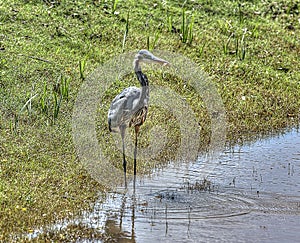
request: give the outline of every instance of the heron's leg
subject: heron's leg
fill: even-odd
[[[126,174],[126,166],[127,164],[125,156],[125,142],[124,144],[125,132],[126,126],[120,126],[120,131],[122,139],[122,143],[123,155],[123,165],[124,173],[125,183],[125,187],[127,187]]]
[[[135,141],[134,156],[134,176],[136,176],[136,160],[137,150],[138,136],[139,130],[139,126],[135,126]]]

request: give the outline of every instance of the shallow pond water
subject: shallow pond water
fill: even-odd
[[[207,157],[201,155],[195,163],[171,163],[164,168],[154,171],[151,175],[140,178],[128,185],[128,191],[121,188],[115,192],[108,193],[105,201],[96,201],[93,212],[84,212],[82,217],[50,226],[45,229],[38,229],[26,237],[33,239],[45,231],[57,231],[72,225],[80,224],[97,231],[104,233],[118,242],[253,242],[297,242],[300,236],[300,133],[294,129],[282,135],[274,136],[241,146],[235,146],[224,151],[214,165],[212,171],[206,171],[204,165],[207,161]],[[88,237],[77,241],[92,242],[96,240]]]

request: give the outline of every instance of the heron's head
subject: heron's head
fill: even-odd
[[[169,65],[171,64],[167,61],[163,59],[159,58],[155,56],[150,52],[147,50],[140,50],[135,57],[135,59],[139,60],[139,62],[152,63],[157,63],[162,65],[164,66]]]

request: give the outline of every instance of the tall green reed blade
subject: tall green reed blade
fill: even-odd
[[[194,20],[194,16],[192,16],[192,19],[190,23],[188,29],[189,27],[188,36],[188,43],[191,44],[193,39],[193,30]]]
[[[125,30],[123,38],[122,47],[122,52],[126,51],[125,50],[125,46],[126,40],[129,30],[129,11],[127,14],[127,18],[126,23]]]
[[[182,42],[185,43],[186,43],[187,37],[186,23],[185,10],[184,8],[182,11],[182,23],[181,28]]]
[[[242,9],[242,6],[240,2],[238,4],[239,20],[240,25],[243,21],[243,13],[241,7]]]
[[[235,52],[236,56],[239,56],[239,40],[240,39],[236,38],[235,43]]]
[[[159,38],[159,32],[156,32],[154,38],[153,42],[150,41],[150,37],[148,34],[147,39],[147,49],[151,51],[154,49],[155,49],[155,47]]]
[[[67,99],[68,102],[69,96],[69,86],[71,78],[70,77],[62,76],[61,75],[60,90],[61,94],[63,97],[63,98]]]
[[[240,43],[241,49],[239,55],[240,60],[244,60],[246,56],[246,47],[245,40],[245,36],[247,32],[247,28],[246,27],[243,31],[243,34],[240,42],[241,44]]]
[[[148,34],[147,39],[147,49],[150,50],[150,36]]]
[[[13,119],[14,120],[10,122],[10,129],[13,135],[14,133],[16,136],[17,132],[19,123],[19,114],[17,113],[15,113]]]
[[[40,105],[42,113],[46,114],[46,115],[48,114],[49,106],[47,95],[47,85],[48,84],[44,83],[44,86],[42,95],[40,99]]]
[[[240,56],[240,60],[244,60],[246,56],[246,44],[245,46],[243,43],[241,52]]]
[[[193,30],[194,19],[193,15],[190,22],[190,19],[187,19],[185,11],[185,9],[183,9],[182,12],[182,16],[181,33],[181,37],[182,43],[187,43],[191,44],[193,39]]]
[[[199,56],[201,57],[204,51],[205,45],[206,47],[207,42],[203,42],[205,43],[200,47],[199,52]]]
[[[171,32],[172,32],[173,28],[172,21],[172,17],[170,14],[168,17],[168,31]]]
[[[57,119],[61,105],[62,97],[62,95],[57,93],[58,92],[53,92],[53,103],[54,101],[53,106],[53,122],[56,118]]]
[[[113,0],[112,3],[112,13],[116,13],[115,12],[117,8],[117,5],[119,1],[120,0]]]
[[[230,33],[232,34],[228,37],[227,41],[223,44],[223,51],[226,56],[229,52],[229,45],[231,40],[234,35],[234,33]]]
[[[151,50],[155,49],[155,47],[159,38],[159,32],[156,32],[155,36]]]
[[[84,80],[85,78],[85,76],[84,71],[85,73],[86,60],[82,60],[80,61],[79,62],[79,67],[80,75],[80,79]]]

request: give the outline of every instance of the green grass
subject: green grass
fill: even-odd
[[[183,9],[182,12],[182,16],[181,33],[181,37],[182,43],[192,44],[193,36],[193,30],[194,20],[193,15],[190,20],[188,17],[187,19],[185,9]]]
[[[183,7],[181,1],[104,1],[80,0],[74,1],[56,0],[52,1],[15,0],[1,2],[0,7],[0,202],[0,241],[7,241],[11,233],[30,232],[34,227],[50,223],[60,218],[76,215],[84,208],[89,208],[95,197],[103,188],[89,176],[78,161],[72,141],[71,128],[72,110],[80,85],[95,68],[111,58],[124,52],[147,48],[165,50],[187,56],[205,70],[217,87],[225,105],[228,124],[228,141],[234,142],[299,124],[300,96],[300,44],[299,1],[189,1]],[[183,96],[195,112],[203,130],[201,137],[201,143],[204,148],[210,136],[209,117],[201,99],[191,87],[178,78],[166,73],[163,80],[160,71],[148,73],[151,84],[166,86]],[[158,107],[150,106],[149,115],[141,134],[142,147],[146,147],[151,139],[148,131],[160,121],[169,119],[165,125],[168,141],[166,149],[152,161],[162,161],[172,158],[172,151],[177,148],[180,137],[176,119]],[[114,164],[120,167],[120,153],[111,150],[112,142],[106,126],[106,115],[110,100],[126,86],[138,84],[133,75],[116,82],[106,94],[103,104],[99,104],[98,135],[107,138],[108,144],[102,145]],[[153,165],[139,163],[139,171],[150,169]]]

